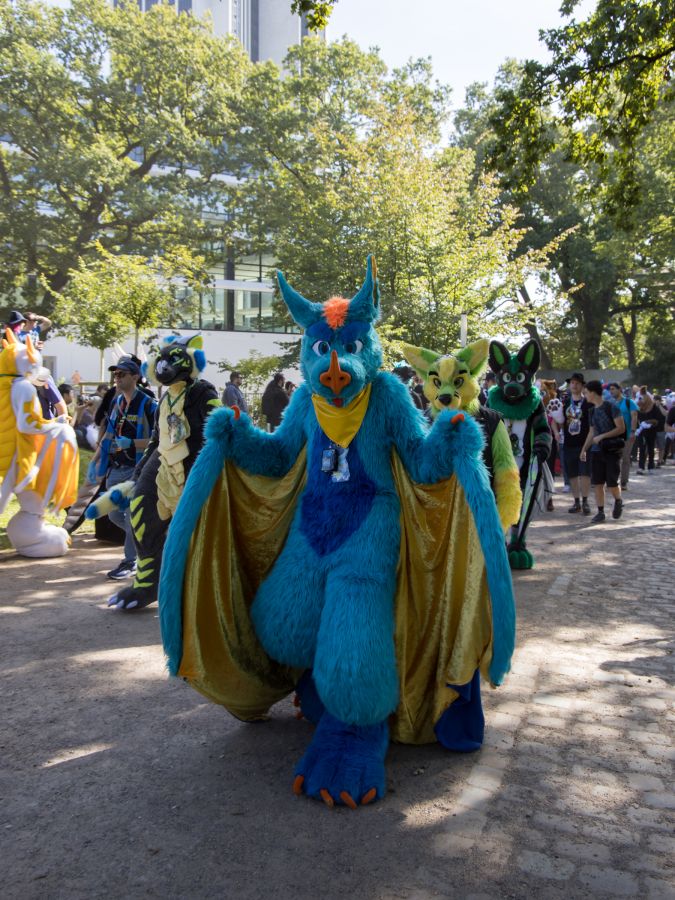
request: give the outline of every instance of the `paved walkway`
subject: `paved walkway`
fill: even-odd
[[[338,898],[462,898],[675,898],[675,836],[673,640],[675,532],[675,467],[631,481],[623,519],[596,526],[566,512],[568,495],[556,495],[556,511],[535,522],[531,533],[537,568],[515,576],[519,603],[519,642],[512,673],[502,689],[486,692],[487,737],[484,749],[473,755],[449,755],[437,747],[392,747],[388,760],[390,792],[384,802],[356,812],[333,810],[291,795],[292,767],[310,737],[309,724],[295,721],[290,701],[278,705],[269,724],[245,727],[177,681],[165,680],[155,609],[126,616],[104,608],[109,589],[102,575],[118,558],[114,550],[82,536],[66,560],[34,562],[0,554],[0,657],[1,663],[0,892],[4,898]]]

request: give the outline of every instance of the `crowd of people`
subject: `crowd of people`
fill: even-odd
[[[675,437],[675,392],[668,389],[661,394],[650,392],[646,385],[623,387],[616,382],[586,381],[582,373],[576,372],[559,388],[554,387],[545,404],[564,483],[563,491],[572,494],[573,502],[567,511],[571,514],[592,515],[589,501],[591,486],[594,492],[597,511],[592,521],[601,522],[605,520],[605,487],[614,499],[612,516],[619,519],[623,508],[622,492],[628,489],[633,465],[637,476],[648,476],[672,459]],[[557,474],[553,453],[550,462],[552,474]]]
[[[592,516],[591,499],[595,500],[596,511],[591,521],[598,523],[606,520],[605,505],[608,493],[613,501],[611,516],[620,518],[623,507],[622,492],[628,489],[633,465],[637,476],[648,476],[675,457],[675,392],[668,389],[661,394],[648,390],[647,385],[623,387],[616,382],[603,383],[595,378],[587,382],[581,372],[573,372],[561,386],[552,380],[537,381],[553,438],[553,448],[547,462],[552,478],[563,477],[563,491],[573,496],[568,513]],[[55,384],[51,376],[38,385],[38,395],[44,418],[57,418],[74,426],[79,446],[95,451],[87,480],[102,483],[106,489],[130,479],[148,443],[157,406],[155,394],[143,376],[140,358],[125,354],[110,368],[112,384],[100,383],[89,396],[82,391],[80,373],[74,372],[70,383]],[[262,424],[271,432],[278,428],[295,386],[278,371],[266,386],[261,399]],[[52,325],[46,317],[13,310],[6,324],[22,342],[28,335],[39,350],[43,346],[42,334]],[[114,510],[109,518],[125,532],[124,559],[107,575],[114,580],[135,575],[136,553],[127,510]],[[424,413],[428,403],[422,381],[411,367],[401,363],[392,370],[408,388],[413,404]],[[249,404],[243,390],[241,373],[233,370],[222,396],[222,404],[249,413]],[[484,405],[489,390],[495,383],[495,374],[486,373],[479,400]],[[552,495],[548,500],[548,510],[554,509]]]

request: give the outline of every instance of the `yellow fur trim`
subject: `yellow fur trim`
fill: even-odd
[[[319,395],[313,394],[312,400],[317,418],[322,429],[329,439],[343,448],[347,448],[358,432],[367,411],[371,390],[370,382],[347,406],[340,408],[335,407]]]

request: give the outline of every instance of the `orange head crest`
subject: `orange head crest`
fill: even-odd
[[[345,324],[349,310],[350,302],[348,299],[341,297],[332,297],[323,304],[323,317],[331,329],[336,330]]]

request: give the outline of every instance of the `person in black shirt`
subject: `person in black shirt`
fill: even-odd
[[[283,373],[276,373],[266,388],[262,396],[261,407],[263,413],[272,432],[280,425],[283,412],[289,402],[289,396],[284,388],[285,382]]]
[[[591,477],[598,509],[591,522],[600,523],[605,521],[604,503],[605,499],[605,484],[614,498],[613,519],[621,518],[623,504],[619,483],[622,454],[626,429],[624,419],[620,409],[614,402],[603,400],[603,389],[601,381],[591,380],[586,384],[585,394],[592,407],[590,415],[591,425],[581,452],[581,458],[585,460],[587,452],[590,448]]]
[[[591,406],[582,393],[585,382],[582,373],[573,373],[568,380],[569,392],[563,403],[564,424],[562,428],[564,461],[574,497],[574,502],[567,512],[574,513],[583,512],[584,515],[591,515],[591,510],[587,500],[590,489],[590,480],[586,460],[581,460],[581,451],[589,432],[590,424],[589,417]]]

